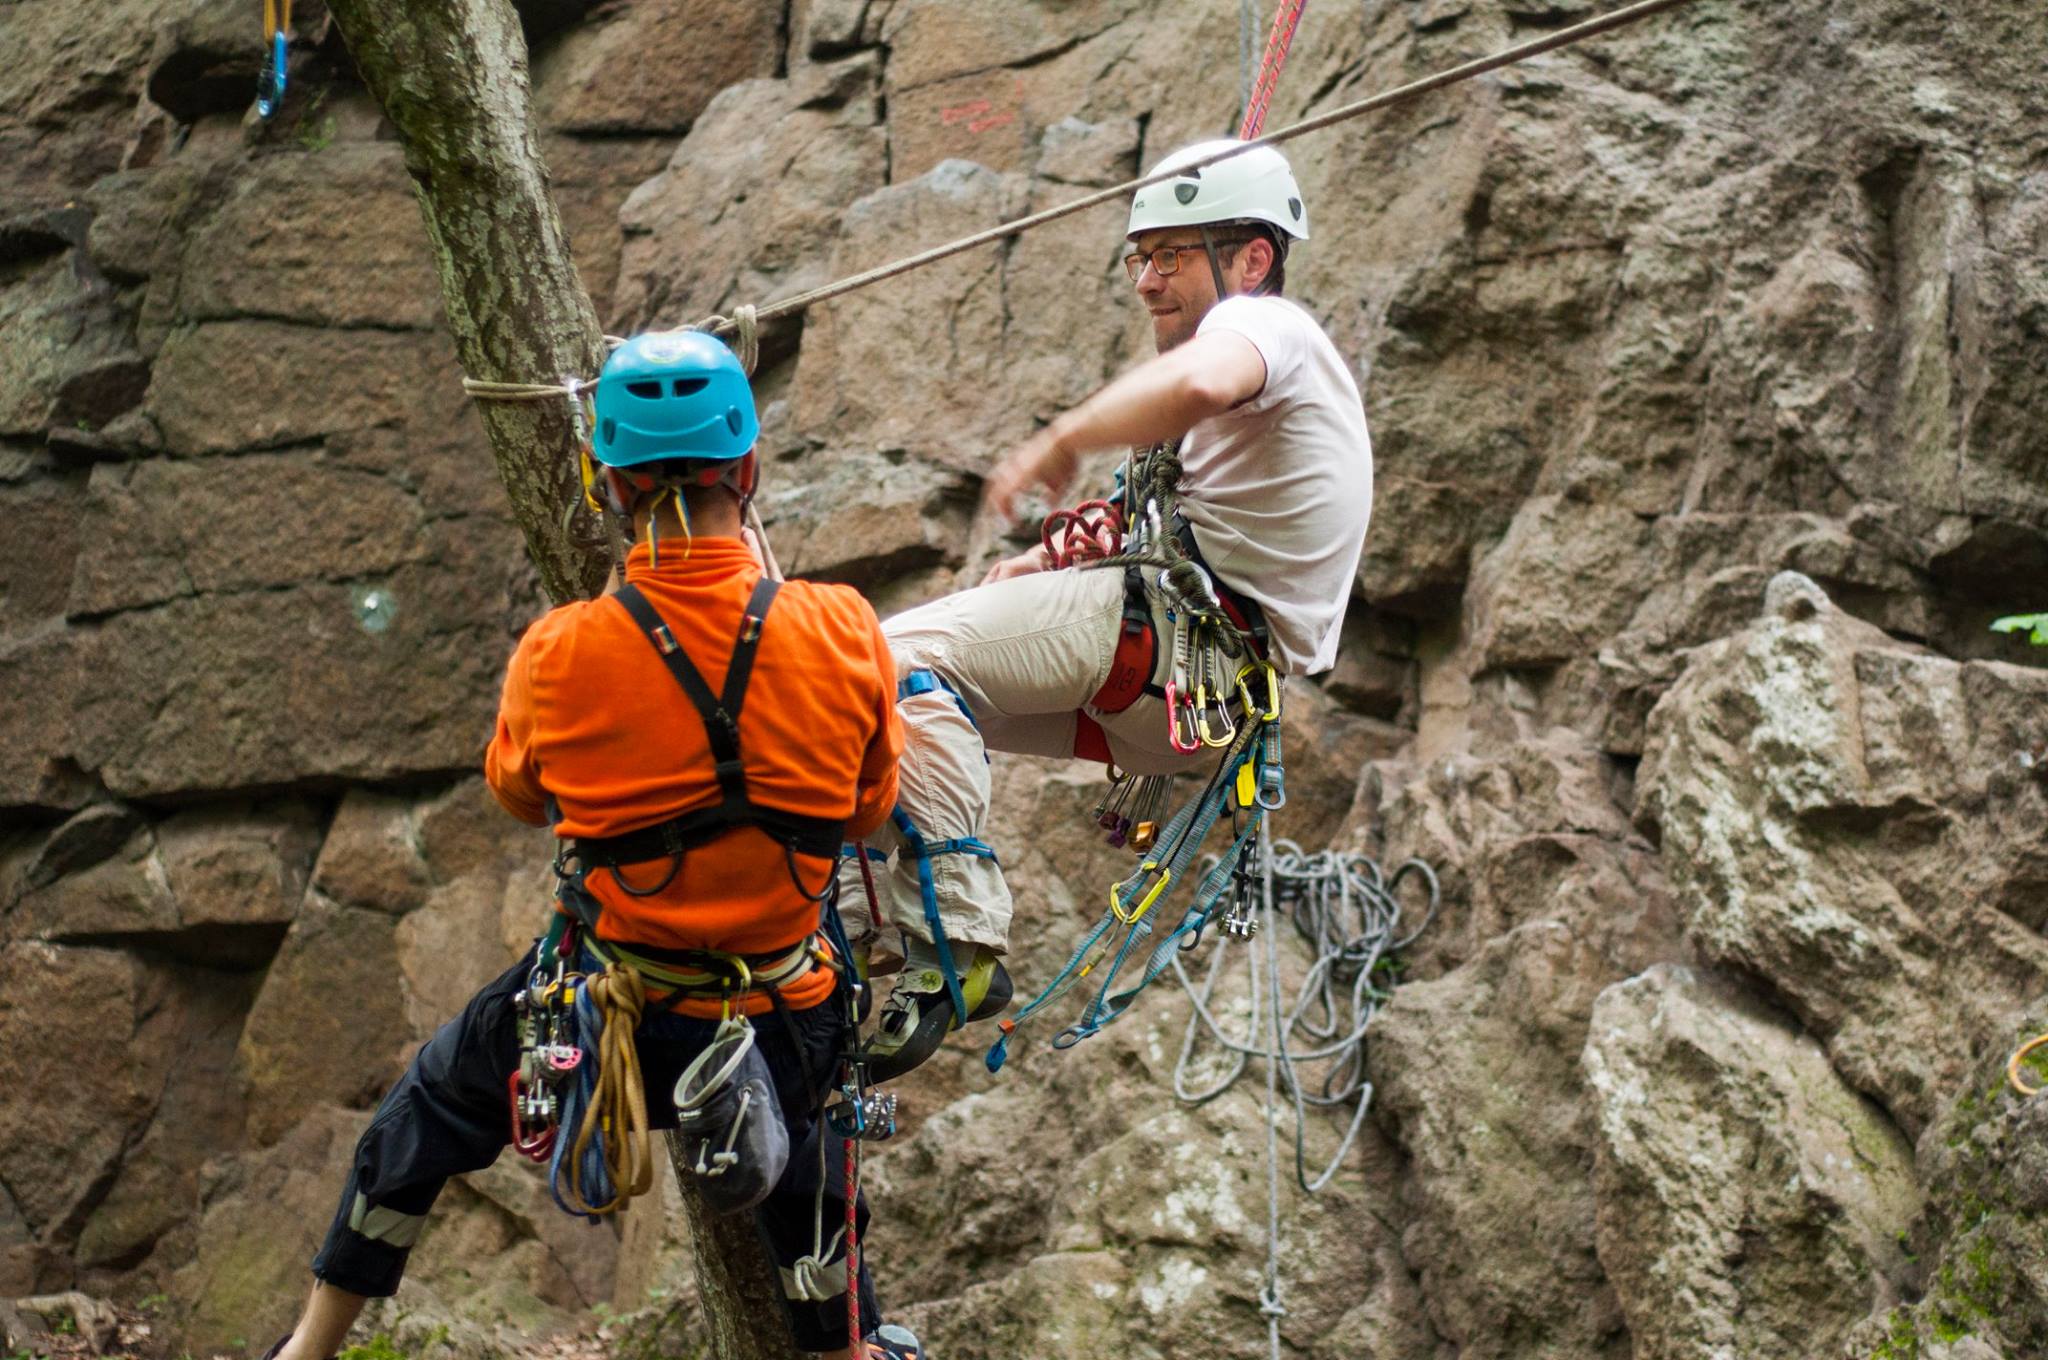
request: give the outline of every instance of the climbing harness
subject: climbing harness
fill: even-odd
[[[627,584],[613,595],[650,641],[703,723],[721,793],[721,802],[629,833],[608,837],[580,837],[564,843],[557,857],[557,876],[577,882],[599,868],[608,870],[619,887],[632,897],[649,897],[665,890],[679,871],[683,854],[738,826],[753,826],[782,845],[790,878],[807,897],[821,902],[830,885],[813,892],[802,880],[795,858],[798,853],[836,859],[844,834],[844,819],[817,818],[763,806],[750,799],[740,753],[739,722],[761,634],[781,583],[763,573],[747,601],[721,692],[715,695],[662,618],[635,585]],[[668,873],[652,886],[635,885],[624,876],[623,867],[665,857],[670,861]],[[586,892],[564,897],[577,911],[596,903]],[[597,938],[596,920],[584,920],[588,940]]]
[[[266,122],[274,118],[281,107],[287,86],[287,36],[291,21],[291,0],[263,0],[264,47],[263,64],[259,73],[256,106],[259,117]]]
[[[903,843],[900,855],[915,862],[924,919],[930,935],[952,1010],[951,1030],[963,1026],[969,1017],[958,967],[940,916],[937,888],[931,861],[942,854],[964,854],[997,862],[995,849],[979,838],[968,836],[929,840],[900,806],[891,812],[891,821]],[[898,701],[936,692],[947,694],[970,724],[978,726],[964,698],[949,683],[929,669],[921,668],[910,671],[898,684]],[[843,856],[858,858],[871,909],[876,899],[869,859],[884,857],[862,845],[841,850]],[[878,910],[870,919],[881,920]]]

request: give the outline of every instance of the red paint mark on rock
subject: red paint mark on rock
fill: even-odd
[[[980,99],[966,104],[944,108],[940,115],[942,124],[949,126],[964,122],[970,123],[990,113],[993,108],[992,102],[987,99]]]

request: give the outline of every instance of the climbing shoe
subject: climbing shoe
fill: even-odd
[[[934,944],[913,938],[908,939],[904,967],[888,999],[882,1005],[876,1030],[865,1048],[869,1078],[877,1084],[896,1079],[921,1064],[936,1052],[955,1023],[952,1001]],[[992,950],[979,944],[956,950],[961,992],[969,1022],[989,1018],[1006,1008],[1013,995],[1012,980]]]
[[[931,1360],[913,1331],[901,1324],[885,1323],[866,1339],[870,1360]]]

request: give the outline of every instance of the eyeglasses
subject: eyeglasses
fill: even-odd
[[[1134,252],[1125,256],[1123,262],[1128,276],[1134,284],[1140,279],[1147,264],[1161,277],[1171,276],[1178,271],[1182,254],[1198,254],[1204,249],[1200,243],[1159,247],[1149,252]],[[1217,236],[1213,242],[1217,250],[1222,253],[1244,244],[1251,238],[1244,236]]]
[[[1128,276],[1133,283],[1138,282],[1148,262],[1157,274],[1163,277],[1176,273],[1180,265],[1180,258],[1183,253],[1199,253],[1202,248],[1199,244],[1177,246],[1163,246],[1148,252],[1134,252],[1124,257],[1124,264]]]

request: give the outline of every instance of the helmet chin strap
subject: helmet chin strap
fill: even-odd
[[[1216,295],[1219,302],[1227,295],[1227,284],[1217,256],[1214,240],[1209,226],[1205,224],[1198,228],[1202,239],[1204,253],[1209,265],[1215,285]]]

